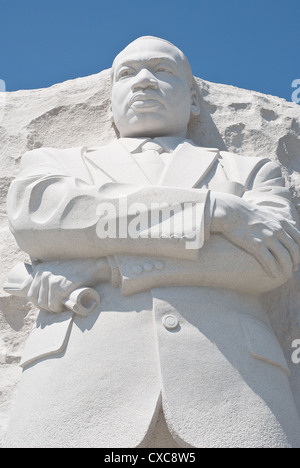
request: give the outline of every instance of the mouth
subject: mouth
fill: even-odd
[[[135,93],[132,97],[129,102],[129,107],[138,108],[147,108],[147,109],[160,106],[161,104],[160,100],[155,96],[153,96],[153,94],[144,93],[138,92],[140,93]]]

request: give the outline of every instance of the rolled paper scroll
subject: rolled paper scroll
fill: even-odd
[[[85,288],[75,289],[67,298],[62,301],[65,307],[78,315],[85,317],[89,315],[100,303],[100,297],[96,290],[86,287]],[[31,265],[23,263],[21,263],[14,267],[9,276],[9,280],[3,287],[4,291],[12,295],[23,297],[27,297],[30,287],[29,283],[24,289],[22,285],[29,276],[32,276],[33,269]]]

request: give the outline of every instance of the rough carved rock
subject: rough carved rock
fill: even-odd
[[[116,136],[109,120],[110,94],[110,71],[106,70],[99,74],[62,83],[46,89],[13,92],[0,95],[0,234],[1,238],[0,251],[1,266],[0,273],[0,286],[6,281],[9,270],[17,263],[27,258],[17,247],[8,227],[5,211],[6,192],[11,181],[16,175],[21,155],[26,151],[43,146],[63,148],[85,145],[90,146],[106,144]],[[235,152],[245,156],[267,156],[280,164],[296,204],[300,203],[300,107],[283,99],[225,85],[211,83],[197,79],[202,98],[202,113],[190,128],[190,136],[200,145]],[[0,289],[0,445],[14,397],[15,388],[21,373],[18,363],[26,338],[34,322],[36,310],[21,299],[10,297]],[[300,337],[300,275],[298,272],[287,284],[264,296],[263,301],[268,311],[276,334],[284,351],[291,370],[292,386],[297,404],[300,411],[300,365],[293,364],[291,360],[292,349],[291,344],[293,340]]]

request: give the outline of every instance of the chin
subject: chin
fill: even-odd
[[[135,115],[130,119],[126,126],[122,126],[118,127],[121,137],[146,137],[153,138],[161,136],[166,136],[174,134],[174,129],[170,128],[170,123],[169,119],[164,119],[160,114],[152,115],[154,114],[149,115],[145,113],[140,113],[142,114]]]

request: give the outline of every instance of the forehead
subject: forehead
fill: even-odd
[[[143,62],[156,59],[163,60],[163,59],[172,61],[179,66],[183,66],[184,62],[179,50],[174,46],[163,41],[152,39],[142,39],[133,42],[126,47],[115,59],[113,64],[113,68],[115,69],[121,66],[125,63],[132,62]]]

